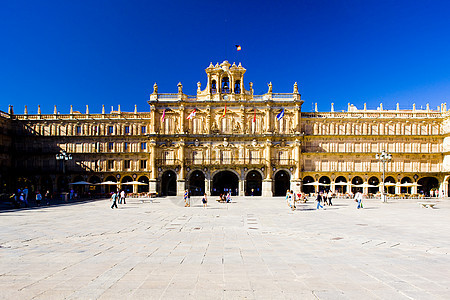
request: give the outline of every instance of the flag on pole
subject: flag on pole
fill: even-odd
[[[227,107],[225,103],[225,107],[224,112],[222,117],[224,117],[227,111]]]
[[[277,117],[277,121],[281,120],[284,116],[285,109],[283,108],[281,112],[278,114],[277,113],[276,119]]]
[[[194,109],[187,117],[187,119],[193,119],[195,117],[196,113],[196,109]]]
[[[237,51],[241,51],[241,49],[242,49],[240,45],[235,45]]]
[[[165,119],[165,110],[164,108],[163,113],[161,117],[161,123],[163,123]]]
[[[256,109],[254,109],[254,116],[252,122],[255,123],[256,121]]]

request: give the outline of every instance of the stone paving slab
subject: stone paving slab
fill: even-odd
[[[337,199],[323,210],[316,210],[313,202],[298,205],[297,210],[291,212],[283,198],[239,197],[229,204],[210,201],[206,209],[202,207],[199,197],[192,197],[192,207],[185,207],[182,198],[168,197],[143,202],[137,199],[130,199],[118,209],[110,209],[108,200],[0,212],[0,299],[388,299],[450,299],[450,199],[438,199],[436,209],[420,208],[416,200],[393,200],[386,204],[373,200],[366,200],[364,209],[357,210],[353,200]]]

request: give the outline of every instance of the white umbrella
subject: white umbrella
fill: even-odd
[[[422,186],[416,183],[411,183],[407,182],[407,183],[400,184],[401,187],[409,187],[418,186]]]
[[[384,185],[384,186],[388,187],[386,186],[396,186],[396,183],[389,182],[385,182]],[[382,183],[381,183],[377,186],[382,186]]]
[[[336,185],[340,185],[345,186],[349,184],[346,182],[338,182],[334,184]]]
[[[124,185],[146,185],[148,184],[137,181],[129,181],[131,182],[127,182],[121,183]]]
[[[117,185],[120,183],[109,181],[104,182],[98,183],[101,185]]]
[[[77,181],[79,182],[69,183],[71,185],[96,185],[94,184],[89,182],[83,181]]]
[[[378,187],[375,185],[371,185],[367,183],[362,183],[364,184],[354,185],[352,186],[355,187],[364,187],[362,188],[369,187]]]
[[[304,184],[305,185],[320,186],[327,186],[331,184],[326,184],[318,182],[313,182]]]

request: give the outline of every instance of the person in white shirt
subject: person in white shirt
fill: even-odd
[[[362,201],[363,197],[362,193],[358,191],[355,195],[354,199],[356,199],[354,200],[358,202],[358,204],[357,209],[362,208],[363,208],[363,206]]]

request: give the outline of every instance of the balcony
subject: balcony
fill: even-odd
[[[271,159],[271,165],[274,166],[295,166],[297,164],[295,160],[291,159]]]
[[[207,166],[216,165],[236,165],[257,166],[261,166],[266,165],[268,161],[264,159],[260,158],[243,158],[239,159],[231,158],[223,158],[221,159],[185,159],[184,164],[187,165],[203,165]]]

